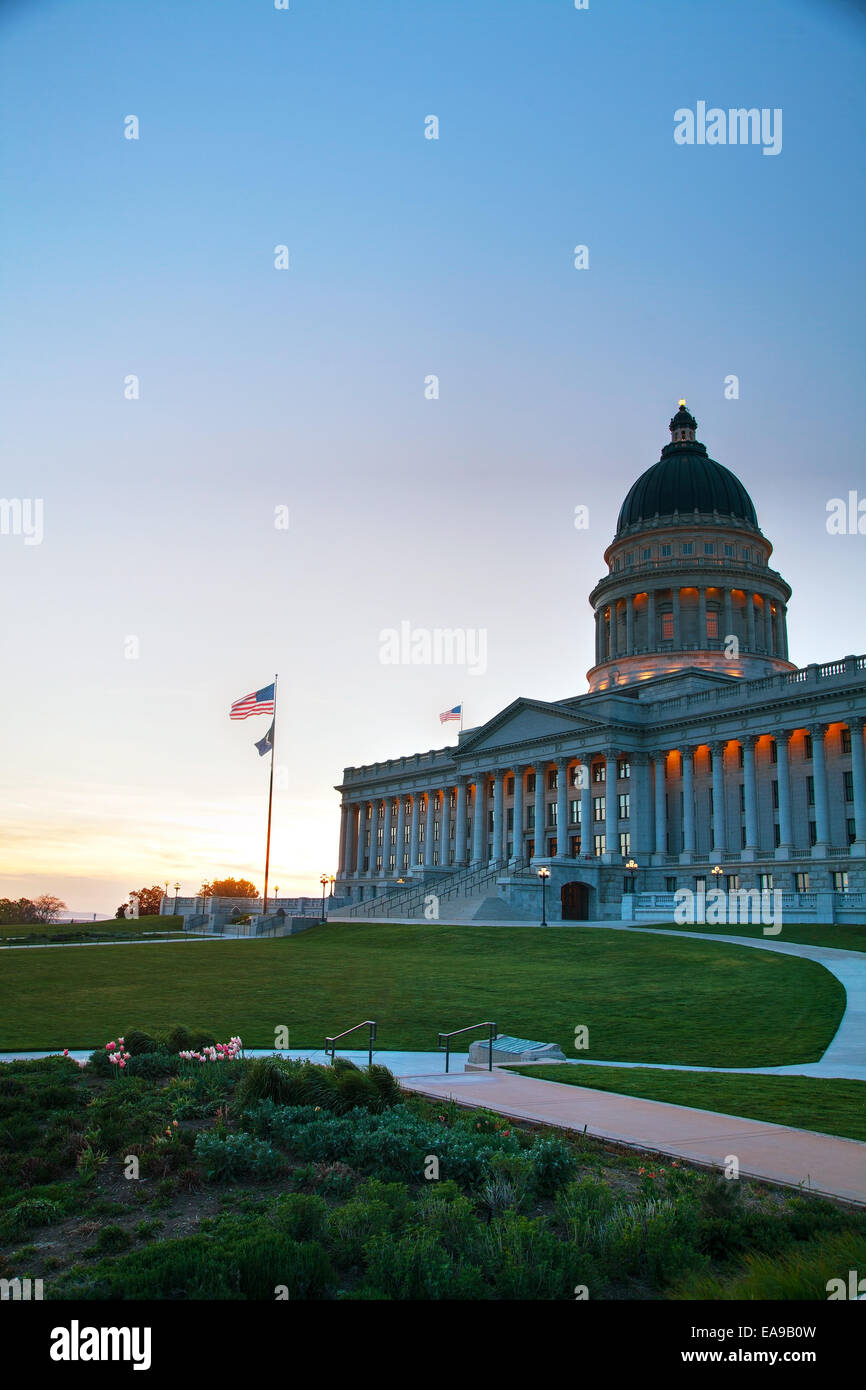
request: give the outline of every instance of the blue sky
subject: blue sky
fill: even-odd
[[[266,765],[251,749],[263,722],[229,723],[230,702],[281,672],[274,862],[280,885],[301,892],[334,868],[341,768],[453,741],[437,714],[463,697],[468,724],[481,722],[516,697],[581,694],[594,647],[588,598],[627,487],[658,457],[677,398],[685,394],[710,454],[743,478],[793,594],[789,622],[791,657],[799,665],[866,650],[859,605],[866,537],[827,535],[826,501],[866,487],[862,457],[863,9],[838,3],[601,3],[577,12],[569,0],[293,1],[286,12],[263,0],[33,1],[0,11],[3,349],[3,496],[44,499],[44,543],[0,535],[3,756],[0,895],[56,891],[77,909],[112,909],[131,885],[178,877],[188,891],[219,871],[261,877]],[[417,626],[486,629],[487,674],[381,665],[378,633],[407,619]],[[783,150],[675,145],[674,110],[701,102],[783,109]],[[590,529],[573,529],[575,505],[590,506]],[[574,245],[589,246],[589,270],[573,269]],[[124,378],[140,377],[140,400],[124,399]],[[277,244],[289,246],[290,270],[274,270]],[[289,530],[274,530],[274,507],[289,507]],[[724,378],[738,375],[740,399],[724,399]],[[439,140],[423,138],[427,115],[439,117]],[[439,400],[424,399],[427,375],[439,376]],[[137,142],[122,134],[128,114],[141,122]],[[139,639],[139,659],[123,656],[127,636]]]

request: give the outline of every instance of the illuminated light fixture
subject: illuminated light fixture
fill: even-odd
[[[686,407],[686,402],[684,398],[679,399],[679,408],[682,409]]]

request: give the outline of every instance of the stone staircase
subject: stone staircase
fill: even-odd
[[[496,883],[500,878],[526,872],[527,860],[493,860],[487,864],[459,870],[445,877],[411,885],[397,892],[376,897],[330,913],[329,920],[424,920],[431,896],[438,898],[438,921],[459,923],[473,921],[476,916],[506,920],[521,920],[496,893]],[[479,911],[483,905],[487,909],[483,914]]]

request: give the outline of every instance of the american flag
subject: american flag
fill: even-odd
[[[439,717],[441,724],[454,720],[461,720],[462,716],[462,705],[457,705],[451,709],[441,713]]]
[[[262,689],[247,695],[233,703],[230,710],[230,719],[244,719],[253,715],[273,715],[275,711],[275,686],[274,683]]]

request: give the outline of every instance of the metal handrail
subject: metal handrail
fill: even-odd
[[[334,1061],[335,1049],[334,1045],[337,1041],[351,1033],[365,1027],[369,1028],[368,1043],[368,1065],[372,1066],[373,1043],[377,1036],[377,1022],[372,1020],[366,1020],[337,1035],[325,1038],[325,1051],[326,1055],[330,1050],[332,1066]]]
[[[492,1072],[492,1055],[496,1024],[489,1021],[485,1022],[444,1033],[440,1032],[437,1038],[437,1049],[441,1050],[444,1038],[445,1042],[446,1063],[445,1068],[446,1075],[449,1071],[450,1049],[450,1038],[483,1027],[489,1028],[489,1049],[488,1070]]]

